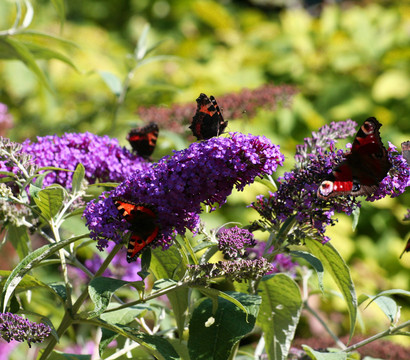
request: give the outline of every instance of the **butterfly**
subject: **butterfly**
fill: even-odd
[[[386,176],[392,165],[388,159],[387,152],[381,140],[379,129],[382,125],[373,117],[369,117],[362,125],[355,137],[351,151],[345,155],[345,158],[320,185],[317,191],[317,196],[322,199],[343,195],[351,195],[355,196],[366,195],[371,195],[378,187],[380,183]]]
[[[157,239],[159,232],[159,226],[157,222],[157,215],[154,209],[150,206],[146,204],[138,204],[119,197],[113,198],[114,203],[121,215],[130,225],[131,236],[128,244],[127,257],[127,262],[130,263],[136,260],[139,255],[146,247]]]
[[[192,131],[193,135],[199,140],[204,140],[209,139],[215,136],[219,136],[223,132],[227,125],[229,121],[225,121],[216,100],[213,96],[209,97],[202,92],[196,100],[197,104],[197,109],[192,122],[189,127]]]
[[[128,133],[127,138],[131,145],[134,151],[139,155],[143,157],[149,157],[153,152],[155,148],[159,132],[158,124],[154,123],[151,123],[143,127],[133,129]]]

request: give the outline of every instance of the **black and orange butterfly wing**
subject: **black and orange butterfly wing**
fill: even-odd
[[[345,160],[333,170],[331,175],[325,180],[320,185],[317,193],[318,197],[324,199],[336,196],[349,194],[355,196],[372,194],[377,188],[388,172],[392,164],[388,161],[387,151],[382,142],[379,130],[381,126],[375,117],[370,117],[363,123],[354,140],[350,154],[346,155]]]
[[[143,127],[133,129],[127,134],[127,139],[135,152],[139,155],[143,157],[147,157],[151,155],[155,149],[159,131],[158,125],[155,123],[151,123]]]
[[[114,203],[120,213],[131,225],[130,232],[131,230],[131,236],[128,244],[127,257],[127,261],[130,262],[135,261],[138,256],[146,247],[148,245],[155,241],[159,233],[159,226],[157,222],[157,215],[154,209],[148,205],[144,204],[139,204],[128,201],[122,198],[114,198]]]
[[[204,140],[209,139],[215,136],[219,136],[225,129],[228,123],[229,122],[224,120],[222,113],[217,103],[215,98],[212,96],[209,97],[202,92],[196,100],[197,104],[197,108],[191,124],[189,127],[192,131],[193,135],[199,140]]]

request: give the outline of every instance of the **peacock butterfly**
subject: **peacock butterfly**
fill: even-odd
[[[131,145],[134,151],[139,155],[146,158],[150,156],[153,152],[155,148],[159,132],[158,124],[154,123],[151,123],[143,127],[133,129],[128,133],[127,138]]]
[[[146,204],[137,204],[119,197],[115,197],[113,200],[115,205],[123,218],[127,220],[130,225],[131,236],[128,244],[127,257],[127,262],[131,263],[131,262],[136,260],[138,256],[144,249],[148,245],[155,241],[159,233],[159,226],[157,222],[157,215],[154,209],[150,206]]]
[[[192,131],[193,135],[199,140],[204,140],[209,139],[215,136],[219,136],[223,132],[227,125],[229,121],[225,121],[222,115],[222,113],[217,103],[215,98],[212,96],[209,97],[202,92],[196,100],[197,104],[197,109],[192,122],[189,127]]]
[[[373,117],[369,117],[363,124],[359,130],[354,140],[351,151],[345,155],[345,158],[320,185],[317,191],[317,196],[322,199],[343,195],[351,195],[355,196],[366,195],[371,195],[378,187],[380,183],[386,176],[392,165],[388,159],[387,152],[381,140],[379,129],[382,125]]]

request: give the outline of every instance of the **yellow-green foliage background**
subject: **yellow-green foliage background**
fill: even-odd
[[[175,103],[194,102],[200,91],[216,96],[269,83],[294,85],[299,91],[290,107],[281,107],[275,112],[260,111],[255,118],[230,119],[229,129],[266,135],[280,146],[287,158],[286,170],[292,169],[295,146],[325,123],[351,118],[360,123],[369,116],[376,116],[383,125],[381,131],[384,144],[390,141],[399,147],[402,142],[410,139],[410,6],[401,1],[370,2],[362,6],[351,3],[324,7],[320,15],[313,16],[303,8],[286,9],[259,6],[249,1],[159,1],[137,0],[67,1],[66,15],[63,26],[52,2],[44,0],[34,2],[34,18],[30,29],[62,37],[72,43],[63,46],[60,42],[19,35],[14,38],[49,46],[68,56],[77,70],[57,60],[38,61],[54,91],[49,92],[21,62],[5,59],[0,61],[0,101],[7,104],[14,117],[15,126],[8,135],[15,141],[66,131],[90,131],[101,135],[109,128],[116,99],[99,75],[99,71],[111,72],[123,80],[129,68],[128,54],[132,53],[144,26],[149,22],[151,26],[148,38],[150,44],[163,41],[153,55],[173,55],[174,59],[147,64],[137,70],[114,129],[109,135],[117,137],[126,146],[125,136],[131,126],[142,123],[136,114],[137,107],[152,105],[170,106]],[[394,288],[410,289],[410,253],[398,258],[410,234],[410,224],[402,221],[410,202],[410,196],[405,194],[397,199],[386,199],[363,206],[358,227],[353,231],[351,217],[341,216],[338,224],[328,231],[333,243],[350,265],[358,293],[374,294],[379,291]],[[215,226],[240,218],[245,225],[257,215],[244,207],[266,188],[256,183],[242,194],[235,193],[221,211],[203,216]],[[162,131],[155,157],[168,153],[174,148],[189,145],[186,135],[166,136]],[[0,28],[5,29],[11,26],[15,13],[12,3],[1,1],[0,6]],[[376,307],[372,305],[364,314],[368,328],[376,330],[385,321]],[[323,301],[323,310],[346,312],[345,305],[333,298]],[[404,307],[401,314],[408,318],[409,308]],[[405,305],[404,298],[396,297],[399,304]]]

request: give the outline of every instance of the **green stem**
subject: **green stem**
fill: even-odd
[[[117,307],[108,309],[103,312],[105,313],[112,312],[116,311],[132,306],[142,303],[166,294],[170,292],[171,291],[184,287],[188,285],[187,283],[178,282],[178,283],[166,288],[162,289],[159,291],[151,294],[143,299],[141,299],[131,302],[123,304]]]
[[[384,337],[397,334],[402,329],[406,327],[410,326],[410,320],[409,320],[398,326],[394,327],[392,327],[369,338],[359,342],[355,344],[344,349],[342,350],[345,352],[350,352],[355,350],[374,341]]]
[[[70,312],[67,309],[57,331],[58,337],[59,339],[71,325],[75,322],[75,318],[77,313],[84,301],[88,295],[88,288],[86,288],[80,295],[76,301],[73,305]],[[95,273],[94,278],[99,277],[106,269],[116,254],[122,246],[122,244],[117,244],[109,254],[97,272]],[[44,360],[48,358],[57,343],[57,339],[53,337],[50,340],[47,346],[44,350],[39,359],[40,360]]]
[[[317,313],[315,310],[314,310],[309,306],[307,301],[304,301],[304,308],[314,316],[320,323],[325,329],[328,333],[334,340],[337,345],[343,350],[347,349],[343,342],[339,339],[327,325],[323,320]]]

